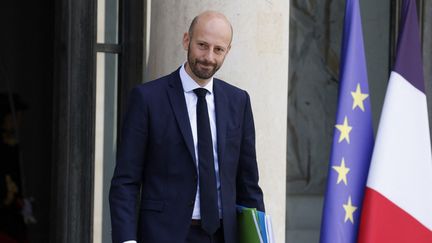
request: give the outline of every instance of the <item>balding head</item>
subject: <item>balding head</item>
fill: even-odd
[[[188,33],[189,33],[190,37],[192,37],[194,30],[198,23],[203,24],[207,23],[210,21],[218,21],[223,25],[225,25],[225,27],[229,27],[230,32],[230,45],[232,40],[233,34],[233,29],[231,24],[227,18],[226,17],[226,16],[219,12],[213,11],[205,11],[195,17],[192,21],[190,25]]]

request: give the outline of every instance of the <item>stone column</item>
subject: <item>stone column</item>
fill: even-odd
[[[257,152],[260,174],[260,184],[264,191],[267,213],[271,215],[273,219],[274,231],[277,242],[285,242],[286,164],[287,107],[288,87],[288,57],[289,1],[281,0],[249,1],[245,0],[225,1],[220,0],[186,1],[159,1],[151,1],[151,18],[147,54],[146,79],[150,80],[170,72],[180,66],[186,59],[186,53],[181,46],[183,33],[187,31],[192,18],[202,11],[209,9],[219,11],[225,14],[232,23],[234,31],[234,37],[231,50],[221,70],[217,73],[217,77],[225,80],[248,91],[251,97],[255,120],[257,136]]]

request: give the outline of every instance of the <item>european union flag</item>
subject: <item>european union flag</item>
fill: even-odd
[[[373,132],[366,64],[364,50],[360,12],[358,0],[347,0],[346,5],[341,60],[339,94],[337,115],[328,174],[327,187],[324,204],[320,238],[320,243],[356,243],[362,204],[373,146]]]

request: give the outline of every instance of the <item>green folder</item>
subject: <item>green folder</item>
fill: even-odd
[[[250,208],[242,207],[238,212],[237,217],[238,235],[239,239],[239,243],[263,243],[262,237],[260,233],[258,222],[257,212],[255,208]]]

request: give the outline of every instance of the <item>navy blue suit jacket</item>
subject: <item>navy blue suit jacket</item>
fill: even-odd
[[[128,110],[125,117],[115,170],[109,195],[111,214],[113,243],[117,243],[138,238],[140,243],[184,243],[189,229],[198,182],[193,140],[184,94],[178,70],[169,75],[135,87],[132,92]],[[254,124],[249,97],[246,92],[218,79],[214,79],[214,94],[216,114],[217,142],[221,188],[221,198],[224,236],[226,243],[237,243],[236,204],[256,208],[264,211],[263,195],[258,183],[258,172],[256,160]]]

